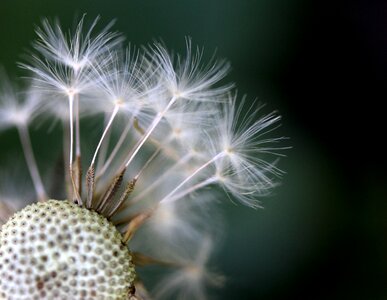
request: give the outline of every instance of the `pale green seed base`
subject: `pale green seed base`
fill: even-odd
[[[112,224],[104,217],[94,212],[65,201],[49,200],[50,201],[30,205],[14,215],[0,230],[0,299],[10,300],[15,299],[19,300],[52,299],[84,300],[89,299],[124,300],[133,286],[135,272],[130,253],[127,247],[121,243],[122,236]]]

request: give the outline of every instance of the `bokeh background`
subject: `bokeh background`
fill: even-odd
[[[266,103],[266,111],[277,110],[284,116],[280,134],[291,138],[287,143],[293,147],[279,165],[286,173],[282,184],[273,195],[263,200],[264,209],[253,210],[226,201],[218,208],[224,211],[226,224],[224,240],[212,259],[212,264],[229,279],[224,288],[211,294],[219,299],[387,299],[387,230],[386,147],[386,113],[382,105],[386,101],[387,1],[233,0],[70,0],[64,1],[42,0],[0,0],[0,63],[14,76],[24,75],[16,66],[34,38],[34,27],[44,17],[58,17],[64,26],[71,27],[76,17],[86,12],[91,19],[100,14],[103,23],[116,19],[115,29],[124,33],[134,45],[151,43],[153,39],[162,39],[168,47],[180,51],[184,49],[184,37],[189,36],[210,54],[216,49],[218,56],[226,58],[231,62],[233,69],[228,79],[237,83],[239,93]],[[13,132],[0,134],[0,167],[5,165],[6,161],[18,148],[18,142]],[[41,141],[34,144],[39,151],[50,153]]]

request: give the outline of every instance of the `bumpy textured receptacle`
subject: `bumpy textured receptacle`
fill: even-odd
[[[130,253],[127,247],[122,244],[122,236],[112,224],[105,218],[97,213],[78,206],[66,201],[49,200],[31,205],[16,213],[0,230],[0,299],[65,299],[72,300],[101,299],[122,300],[127,299],[128,292],[133,286],[135,272]]]

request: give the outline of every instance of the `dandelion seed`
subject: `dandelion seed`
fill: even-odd
[[[70,139],[69,164],[70,176],[74,186],[74,191],[78,201],[82,201],[79,195],[81,183],[76,184],[73,173],[74,129],[74,117],[75,119],[75,140],[76,154],[78,165],[81,158],[80,139],[79,110],[79,95],[95,84],[91,65],[99,63],[107,63],[105,59],[100,59],[103,54],[110,49],[118,45],[123,40],[119,35],[108,31],[112,24],[110,24],[96,36],[92,37],[93,30],[96,25],[98,18],[94,21],[84,36],[83,34],[84,24],[84,18],[82,18],[77,27],[74,34],[67,38],[57,21],[52,27],[47,20],[43,20],[42,29],[38,28],[36,31],[39,38],[34,47],[44,56],[32,55],[33,59],[34,65],[21,64],[21,66],[31,71],[35,74],[34,83],[43,91],[50,93],[58,94],[67,97],[69,108]],[[79,180],[81,174],[78,166],[78,172],[77,176]]]
[[[1,172],[0,193],[0,299],[115,299],[206,299],[206,287],[223,285],[224,278],[209,268],[211,253],[220,234],[218,213],[212,207],[222,190],[247,206],[259,207],[259,198],[269,193],[282,173],[277,167],[278,158],[285,147],[277,145],[284,138],[272,138],[271,133],[278,125],[279,115],[272,113],[259,118],[260,108],[246,108],[245,100],[238,100],[230,84],[220,84],[230,67],[226,62],[213,59],[206,64],[202,63],[203,50],[193,50],[191,40],[187,39],[186,56],[172,55],[159,43],[140,51],[131,46],[121,51],[122,35],[110,31],[112,23],[95,34],[98,18],[87,28],[82,17],[74,33],[65,33],[57,22],[42,21],[30,63],[20,65],[30,74],[31,84],[26,93],[18,89],[2,74],[0,101],[0,131],[16,126],[35,191],[25,194],[22,190],[22,176]],[[59,119],[63,124],[63,153],[57,157],[64,157],[63,175],[54,175],[48,183],[55,189],[44,187],[29,135],[29,126],[37,118],[47,120]],[[144,283],[137,274],[152,265],[158,265],[166,270],[156,285],[149,284],[144,272]],[[101,115],[105,118],[102,130],[95,134],[81,125],[80,119],[86,117],[98,121]],[[53,200],[63,193],[67,191],[67,199]],[[88,166],[86,176],[82,174],[82,163]],[[57,147],[51,147],[54,155]],[[14,203],[23,203],[22,208]]]
[[[279,121],[280,117],[274,114],[267,115],[256,121],[253,119],[258,110],[249,114],[247,118],[239,120],[243,103],[236,109],[236,96],[230,96],[229,101],[222,105],[223,109],[222,114],[214,119],[214,130],[207,134],[207,143],[212,146],[209,155],[209,159],[197,168],[178,185],[167,195],[160,202],[168,202],[175,201],[197,190],[212,184],[218,183],[222,186],[236,198],[245,204],[252,207],[256,207],[258,196],[262,196],[275,186],[274,180],[268,176],[273,175],[280,176],[281,172],[273,163],[269,163],[260,158],[259,154],[268,153],[280,156],[277,152],[287,148],[283,148],[272,146],[284,138],[266,139],[261,138]],[[182,187],[197,177],[202,178],[199,182],[192,186],[181,191]],[[208,169],[213,169],[213,174],[209,176]],[[207,172],[201,175],[207,168]]]
[[[102,136],[94,154],[91,164],[93,166],[99,149],[107,132],[110,128],[115,118],[119,112],[129,115],[131,120],[138,116],[142,109],[143,104],[138,100],[143,98],[149,91],[147,81],[143,76],[141,63],[139,55],[135,49],[132,55],[130,47],[123,54],[116,52],[109,54],[108,59],[109,63],[102,65],[98,65],[95,71],[98,77],[98,85],[101,89],[96,88],[96,92],[102,91],[100,98],[101,108],[107,112],[111,111],[110,116]]]
[[[227,91],[231,88],[231,85],[219,88],[210,89],[226,75],[228,69],[228,65],[224,63],[210,63],[204,68],[200,70],[201,53],[197,52],[196,56],[191,57],[191,45],[189,39],[187,42],[187,56],[185,60],[178,57],[176,69],[174,66],[171,58],[166,51],[160,44],[156,44],[154,49],[153,62],[156,66],[162,66],[157,68],[159,78],[171,95],[166,102],[161,100],[165,105],[152,122],[128,159],[125,165],[127,168],[146,141],[158,125],[164,116],[168,113],[175,103],[182,99],[205,101],[213,99],[218,95]],[[160,97],[157,99],[164,99]]]

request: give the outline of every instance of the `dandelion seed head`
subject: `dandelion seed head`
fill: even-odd
[[[133,284],[135,271],[129,251],[121,242],[122,236],[106,219],[96,213],[65,201],[48,200],[49,201],[28,206],[14,215],[7,223],[2,226],[0,233],[0,295],[8,300],[14,297],[21,299],[27,296],[32,298],[49,299],[69,299],[69,294],[73,300],[87,298],[124,300]]]

